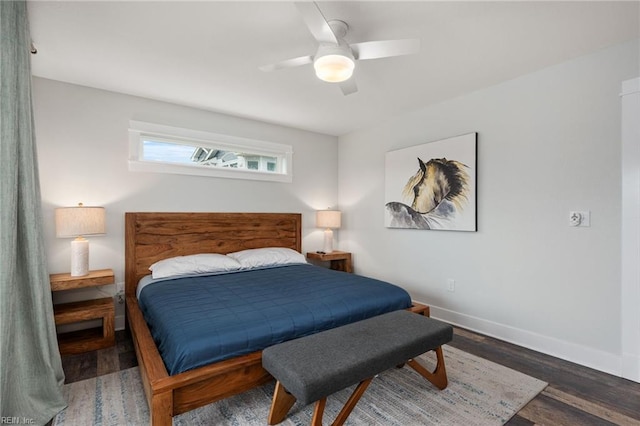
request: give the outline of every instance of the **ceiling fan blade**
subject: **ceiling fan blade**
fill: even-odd
[[[356,59],[361,60],[373,59],[397,56],[413,54],[418,53],[420,49],[420,39],[403,39],[401,40],[397,40],[375,41],[350,44],[350,46]]]
[[[338,44],[338,40],[315,2],[296,2],[295,4],[297,7],[311,33],[318,42],[323,43],[329,43]]]
[[[339,83],[341,89],[344,95],[346,96],[350,94],[354,93],[358,91],[354,76],[352,77],[347,80]]]
[[[313,62],[313,56],[304,56],[285,60],[274,64],[264,65],[259,67],[260,71],[268,72],[277,70],[285,68],[291,68],[304,65],[309,64]]]

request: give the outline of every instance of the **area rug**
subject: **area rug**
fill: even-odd
[[[348,419],[346,425],[360,426],[381,425],[405,426],[416,425],[443,425],[486,426],[503,424],[547,386],[545,382],[448,346],[443,346],[449,383],[445,390],[440,391],[410,368],[393,369],[381,374],[372,382]],[[53,426],[122,425],[147,425],[150,420],[138,367],[66,385],[63,392],[69,406],[53,420]],[[266,425],[274,386],[273,382],[247,392],[174,417],[173,425],[232,425],[237,426]],[[302,406],[296,403],[282,425],[290,426],[310,424],[314,404]],[[329,396],[324,417],[326,425],[333,420],[350,395],[352,387]],[[432,370],[436,362],[432,353],[419,357],[423,364]]]

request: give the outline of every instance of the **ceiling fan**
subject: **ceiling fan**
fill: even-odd
[[[420,48],[420,39],[410,39],[373,41],[349,44],[344,40],[349,27],[345,22],[338,20],[326,20],[315,2],[296,2],[295,4],[302,16],[311,33],[320,45],[315,54],[290,59],[268,65],[260,66],[259,69],[266,72],[295,67],[313,63],[317,77],[324,81],[339,84],[344,95],[348,95],[357,91],[357,84],[352,76],[355,66],[355,61],[390,57],[413,54],[418,52]]]

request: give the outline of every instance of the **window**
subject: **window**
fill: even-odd
[[[286,182],[292,182],[291,164],[292,160],[292,146],[200,131],[141,122],[131,121],[129,130],[130,138],[130,147],[129,170],[140,171],[183,174],[206,176]]]

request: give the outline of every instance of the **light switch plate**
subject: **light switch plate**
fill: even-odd
[[[590,211],[570,211],[568,221],[570,227],[590,227]]]

